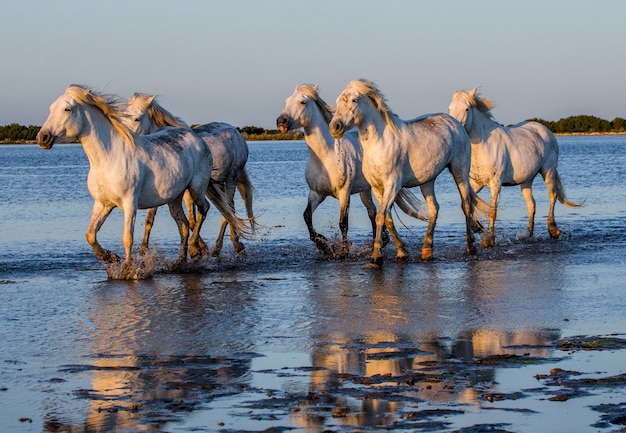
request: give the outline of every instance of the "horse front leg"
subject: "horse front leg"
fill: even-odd
[[[347,255],[349,250],[348,243],[348,237],[347,237],[349,225],[349,218],[348,220],[350,205],[350,185],[345,185],[343,189],[338,196],[340,204],[340,212],[339,225],[342,238],[340,256],[343,257]]]
[[[389,214],[391,206],[394,202],[397,189],[392,187],[387,189],[388,193],[384,194],[378,190],[373,191],[379,204],[379,208],[376,217],[376,234],[374,240],[372,253],[370,262],[366,267],[382,268],[383,263],[382,246],[382,238],[383,226],[386,225],[394,241],[397,252],[397,260],[403,261],[407,257],[404,244],[395,230],[393,223]]]
[[[376,207],[372,198],[371,190],[365,190],[359,192],[360,198],[366,209],[372,226],[372,241],[376,235],[376,216],[377,212]],[[382,238],[382,244],[384,248],[389,242],[389,232],[385,225],[383,229]]]
[[[527,237],[532,237],[534,232],[534,224],[535,210],[536,204],[533,196],[532,189],[532,179],[528,181],[520,184],[521,192],[525,200],[527,206],[528,216],[527,233]]]
[[[329,258],[333,256],[332,250],[328,244],[327,239],[322,235],[316,232],[313,225],[313,214],[319,205],[324,201],[325,197],[312,190],[309,191],[307,206],[303,214],[303,217],[309,233],[310,238],[315,244],[318,249],[323,256]]]
[[[434,189],[434,181],[430,181],[420,186],[421,191],[425,199],[429,214],[428,224],[421,253],[419,259],[422,260],[428,260],[432,259],[433,242],[436,223],[438,217],[439,205],[436,199]]]
[[[114,207],[112,206],[106,206],[98,202],[94,202],[90,224],[86,233],[86,239],[93,249],[97,257],[104,262],[108,264],[121,261],[119,256],[113,252],[103,248],[97,240],[97,233],[108,216]]]
[[[489,232],[484,235],[481,240],[481,246],[488,248],[495,246],[495,223],[497,216],[497,208],[499,200],[501,188],[501,182],[499,177],[491,183],[489,187],[490,191],[490,204],[488,216],[489,220]]]
[[[146,214],[144,234],[140,248],[140,254],[144,255],[147,251],[149,246],[149,239],[150,235],[158,208],[154,207],[149,209]]]
[[[124,205],[124,218],[123,241],[125,252],[125,261],[124,265],[126,269],[129,269],[132,264],[132,248],[134,241],[134,230],[137,210],[137,206],[135,202]]]

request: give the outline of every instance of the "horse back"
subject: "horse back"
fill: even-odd
[[[239,173],[244,168],[248,158],[248,148],[247,143],[240,132],[233,126],[227,123],[221,122],[212,122],[203,125],[195,126],[192,128],[204,141],[209,148],[213,158],[213,168],[211,176],[214,181],[221,182],[225,181],[228,177]]]
[[[438,113],[424,115],[408,121],[407,125],[410,131],[410,139],[406,141],[409,147],[408,153],[411,169],[420,184],[433,179],[445,168],[449,167],[454,171],[469,172],[471,157],[471,148],[468,134],[460,123],[453,117],[445,113]]]

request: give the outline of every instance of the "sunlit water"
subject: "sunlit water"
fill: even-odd
[[[573,353],[556,349],[551,343],[575,335],[599,336],[626,335],[626,276],[624,255],[626,243],[626,136],[560,138],[559,171],[570,200],[585,201],[585,207],[573,209],[557,204],[557,221],[563,234],[557,242],[548,238],[546,225],[547,193],[539,178],[534,186],[537,209],[535,239],[520,239],[526,226],[526,207],[517,186],[503,189],[497,229],[498,248],[479,251],[478,260],[464,257],[463,219],[456,190],[448,172],[436,184],[441,209],[435,237],[434,262],[395,264],[393,246],[385,247],[385,266],[380,272],[362,267],[368,260],[370,230],[364,207],[355,195],[350,216],[351,254],[346,260],[326,261],[316,251],[302,219],[308,192],[303,173],[308,151],[304,142],[250,142],[249,171],[256,190],[254,207],[260,226],[254,239],[245,241],[247,253],[235,258],[228,239],[221,258],[205,258],[186,274],[155,271],[150,278],[135,281],[111,280],[84,238],[93,204],[85,185],[89,165],[80,145],[59,145],[46,152],[34,146],[0,146],[0,424],[2,431],[261,431],[272,428],[308,431],[394,428],[402,432],[422,428],[414,416],[425,409],[441,410],[427,417],[429,430],[450,431],[487,423],[511,431],[540,431],[537,426],[551,426],[550,431],[596,431],[602,415],[594,406],[626,401],[624,386],[604,388],[559,403],[547,400],[554,390],[534,377],[555,367],[582,372],[587,377],[626,373],[624,349]],[[529,355],[554,360],[551,364],[482,367],[467,373],[466,380],[420,381],[409,389],[398,385],[408,376],[431,371],[432,362],[466,365],[481,357],[506,354]],[[159,212],[153,232],[151,256],[157,264],[166,264],[178,254],[178,236],[175,224],[164,209]],[[331,239],[339,239],[337,201],[329,197],[314,215],[317,229]],[[419,254],[425,225],[404,215],[394,216],[414,258]],[[101,243],[121,254],[122,213],[114,210],[99,234]],[[540,387],[520,398],[491,402],[481,397],[484,393],[511,393]],[[213,208],[202,235],[212,243],[220,218]],[[376,389],[396,387],[397,397],[377,395]],[[140,240],[145,212],[139,212],[136,239]],[[355,383],[354,377],[372,378],[372,382]]]

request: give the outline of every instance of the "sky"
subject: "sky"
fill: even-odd
[[[515,1],[433,0],[227,0],[122,0],[93,1],[89,0],[0,0],[3,18],[0,33],[0,124],[42,125],[50,105],[71,84],[82,84],[126,99],[134,92],[157,94],[161,105],[190,124],[223,121],[239,127],[255,125],[272,130],[287,98],[299,83],[319,84],[321,97],[332,104],[351,79],[364,78],[374,81],[385,96],[390,109],[407,120],[425,113],[446,112],[453,92],[480,86],[480,93],[496,103],[492,113],[498,122],[509,124],[535,117],[550,120],[586,113],[609,120],[626,116],[626,2],[622,0],[535,0]]]

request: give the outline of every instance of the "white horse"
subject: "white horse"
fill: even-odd
[[[404,244],[390,226],[391,219],[389,211],[401,188],[419,186],[426,200],[429,213],[428,225],[420,258],[424,260],[432,258],[433,235],[439,208],[434,191],[434,181],[446,166],[453,175],[461,196],[461,206],[466,218],[466,253],[470,255],[476,252],[472,229],[476,227],[472,219],[474,207],[480,200],[470,187],[469,176],[471,154],[469,137],[459,122],[447,114],[426,115],[409,121],[400,120],[388,107],[382,94],[372,82],[360,79],[351,81],[337,99],[337,108],[330,125],[331,134],[337,138],[342,136],[350,129],[356,126],[363,148],[363,174],[371,186],[380,207],[376,219],[377,231],[370,265],[380,267],[383,261],[380,238],[383,224],[387,224],[397,249],[397,258],[401,260],[407,257]]]
[[[243,200],[252,228],[254,227],[254,218],[252,206],[253,198],[253,187],[245,166],[248,158],[248,146],[242,135],[234,126],[220,122],[214,122],[194,127],[191,129],[202,138],[211,150],[213,161],[213,168],[211,172],[211,182],[223,191],[231,209],[234,209],[234,199],[235,189],[238,189]],[[156,101],[156,95],[136,93],[128,99],[126,111],[128,115],[125,121],[130,128],[139,134],[151,134],[167,126],[182,127],[188,127],[186,123],[179,118],[173,115]],[[148,248],[149,237],[157,208],[152,208],[147,212],[144,236],[141,246],[142,252]],[[225,231],[229,220],[223,216],[220,230],[211,254],[218,256],[222,248]],[[236,254],[241,253],[245,248],[235,227],[230,225],[230,236]],[[194,219],[193,202],[188,195],[184,196],[192,225]]]
[[[501,187],[519,185],[528,209],[528,236],[532,236],[534,228],[535,202],[532,192],[532,183],[538,172],[542,176],[548,191],[550,202],[547,222],[549,233],[552,238],[559,238],[560,232],[554,218],[554,207],[557,199],[568,206],[575,207],[583,205],[571,202],[567,199],[557,171],[558,156],[559,150],[556,138],[545,126],[537,122],[523,122],[511,127],[505,127],[495,121],[490,111],[494,106],[487,98],[477,96],[477,87],[470,91],[459,91],[454,93],[449,108],[449,113],[462,123],[469,134],[472,147],[472,158],[470,180],[473,188],[478,192],[486,186],[490,189],[491,197],[489,216],[490,231],[482,237],[481,244],[485,247],[495,246],[495,223]]]
[[[89,160],[88,188],[94,200],[91,222],[85,236],[99,258],[108,264],[121,260],[114,252],[104,249],[97,240],[97,233],[113,208],[118,207],[124,212],[123,242],[125,250],[124,268],[129,270],[132,260],[133,235],[137,209],[150,208],[168,204],[170,211],[178,226],[181,240],[178,263],[186,262],[188,252],[193,256],[201,253],[197,240],[209,206],[205,193],[209,185],[212,165],[211,153],[206,145],[197,135],[187,128],[168,128],[150,136],[137,136],[121,122],[122,106],[115,97],[97,93],[82,86],[70,85],[66,90],[50,107],[50,114],[37,135],[37,143],[44,149],[50,149],[55,142],[74,137],[79,139]],[[187,189],[198,209],[199,215],[190,238],[188,222],[182,207],[182,196]],[[239,225],[233,214],[232,222]]]
[[[376,207],[372,199],[370,186],[364,178],[361,167],[363,151],[356,131],[350,131],[340,139],[334,139],[330,133],[328,125],[332,117],[333,108],[320,97],[317,85],[302,84],[297,86],[293,94],[285,100],[285,107],[276,121],[278,130],[284,133],[288,131],[303,128],[305,140],[309,150],[305,176],[309,189],[308,201],[303,216],[309,232],[310,238],[325,257],[333,257],[334,255],[325,237],[315,231],[313,224],[313,214],[319,205],[329,196],[338,199],[340,207],[339,225],[342,237],[340,257],[348,253],[348,217],[351,195],[358,193],[366,209],[372,225],[373,237],[376,232]],[[402,189],[402,206],[409,212],[418,205],[416,201],[408,191]],[[388,236],[386,231],[382,236]]]

